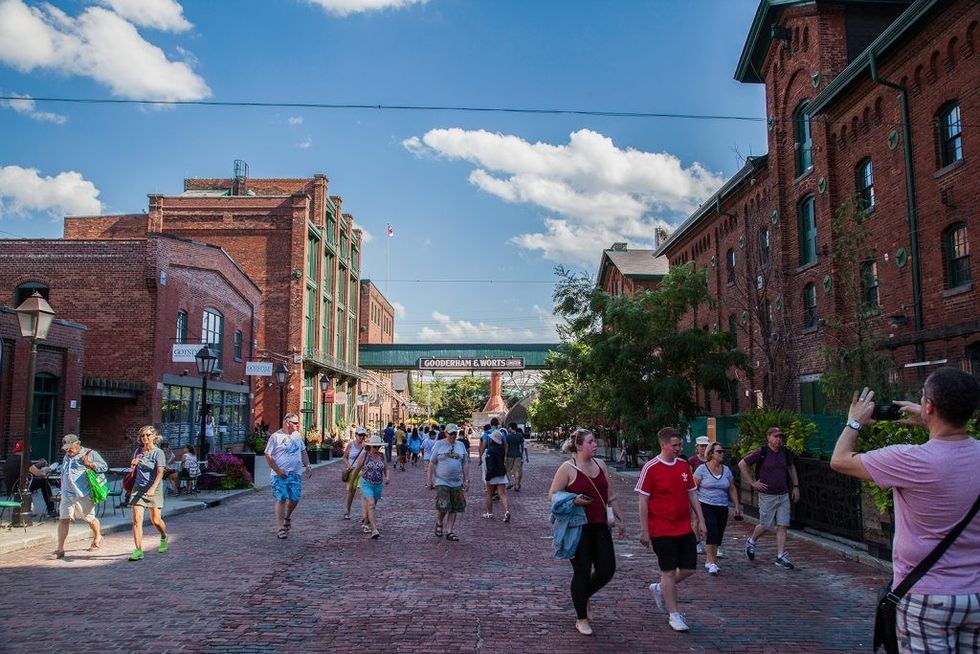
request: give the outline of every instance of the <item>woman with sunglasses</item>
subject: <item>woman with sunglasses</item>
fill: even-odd
[[[360,478],[360,486],[362,494],[366,523],[363,529],[365,533],[371,533],[371,539],[380,539],[380,532],[377,527],[376,512],[377,503],[380,501],[385,485],[389,483],[389,475],[386,455],[380,451],[385,444],[380,435],[375,434],[365,443],[366,453],[359,458],[352,474]]]
[[[731,471],[724,463],[725,450],[721,444],[714,442],[709,444],[705,452],[706,462],[698,467],[694,472],[695,483],[698,487],[698,494],[706,526],[706,559],[705,568],[710,575],[718,575],[717,557],[727,524],[730,498],[735,508],[735,520],[741,519],[742,514],[739,496]]]

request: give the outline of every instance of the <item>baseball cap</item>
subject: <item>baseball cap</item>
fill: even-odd
[[[447,433],[458,433],[460,430],[458,426],[454,423],[451,423],[447,424],[444,431]]]
[[[710,439],[706,436],[700,436],[696,438],[696,445],[709,445],[710,443]]]
[[[362,434],[366,435],[368,433],[366,429],[363,427],[357,427],[355,430],[355,434]]]
[[[767,436],[775,435],[781,437],[786,437],[786,435],[780,427],[770,427],[767,431]]]
[[[73,445],[81,442],[78,436],[74,434],[66,434],[63,439],[63,444],[62,449],[66,450]]]

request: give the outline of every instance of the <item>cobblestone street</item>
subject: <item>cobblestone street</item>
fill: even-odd
[[[271,495],[268,488],[212,509],[175,517],[169,522],[170,552],[157,555],[155,529],[147,525],[144,562],[127,562],[133,541],[127,532],[107,536],[100,552],[87,552],[85,543],[69,544],[68,560],[48,560],[49,548],[37,547],[0,556],[4,604],[0,609],[1,651],[219,651],[548,652],[585,651],[656,652],[869,652],[875,591],[888,574],[850,561],[835,552],[791,538],[788,548],[798,568],[789,572],[773,565],[774,538],[765,536],[754,564],[746,560],[742,549],[749,527],[745,522],[729,525],[720,576],[712,578],[702,570],[680,587],[681,609],[692,628],[688,634],[673,633],[646,588],[657,577],[655,557],[639,546],[636,507],[630,481],[617,480],[628,520],[626,541],[617,542],[618,569],[614,580],[593,600],[595,638],[577,635],[569,593],[570,563],[552,560],[546,491],[560,456],[532,448],[522,493],[511,493],[513,522],[482,520],[482,484],[472,489],[456,543],[434,538],[433,494],[424,488],[422,467],[395,472],[379,507],[381,540],[373,541],[360,532],[357,503],[353,520],[344,522],[340,465],[323,466],[306,485],[288,540],[277,540],[273,529]]]

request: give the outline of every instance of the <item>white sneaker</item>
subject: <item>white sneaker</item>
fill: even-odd
[[[719,566],[714,563],[706,563],[705,568],[710,575],[717,575],[719,572]]]
[[[725,555],[721,547],[717,548],[716,558],[725,558]]]
[[[699,541],[696,546],[697,552],[700,555],[705,554],[705,549],[703,543]]]
[[[654,583],[649,585],[649,589],[652,594],[654,598],[658,609],[664,612],[664,599],[660,584],[658,583]]]
[[[668,624],[674,631],[685,632],[690,630],[681,613],[672,613],[669,617]]]

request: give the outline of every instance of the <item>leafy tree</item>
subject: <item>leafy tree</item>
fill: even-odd
[[[438,414],[445,417],[446,421],[450,421],[460,423],[469,421],[473,412],[481,409],[486,403],[489,397],[489,378],[468,376],[454,379],[449,383]]]
[[[411,395],[427,416],[437,416],[446,403],[446,396],[448,385],[445,380],[441,379],[421,380],[412,379],[411,384]]]

